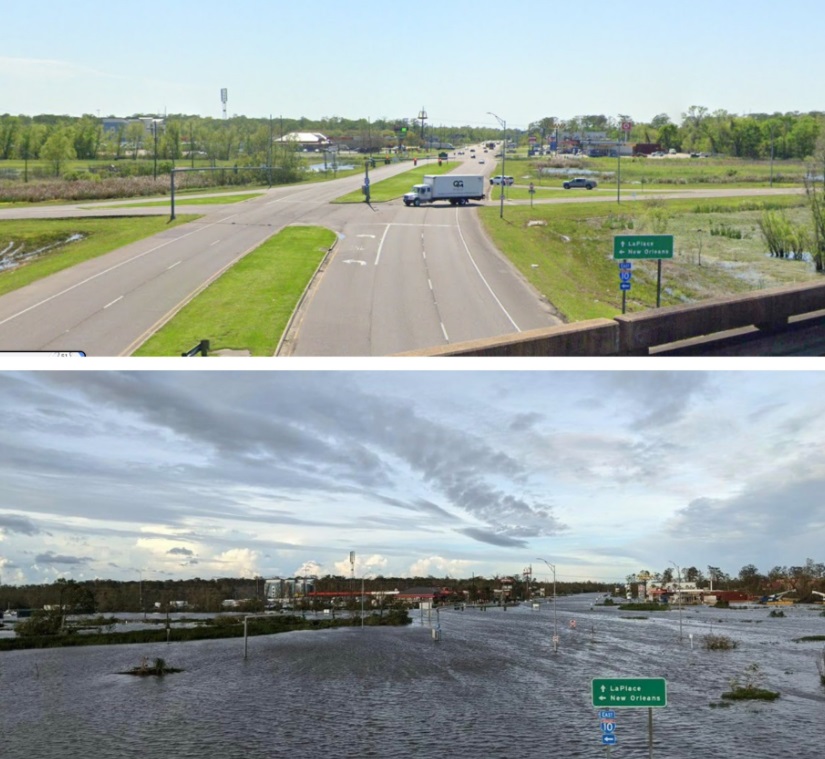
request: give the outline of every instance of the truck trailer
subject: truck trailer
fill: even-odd
[[[484,177],[480,175],[461,175],[448,174],[444,175],[424,175],[422,184],[414,185],[413,190],[402,197],[406,206],[419,206],[423,203],[430,203],[440,200],[446,200],[452,205],[464,205],[470,200],[483,200],[485,196]]]

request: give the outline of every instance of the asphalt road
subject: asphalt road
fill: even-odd
[[[199,221],[171,229],[0,297],[0,351],[84,351],[91,356],[127,356],[194,295],[245,254],[288,224],[321,224],[338,232],[342,237],[301,310],[284,352],[305,355],[385,355],[472,337],[484,337],[557,322],[548,307],[487,241],[471,208],[405,208],[402,203],[330,205],[329,201],[362,185],[362,177],[351,177],[324,183],[272,189],[260,198],[225,207],[198,206],[190,209],[205,214]],[[132,211],[69,207],[0,212],[0,217],[123,214]],[[408,164],[377,167],[370,172],[373,181],[410,169]],[[159,213],[154,209],[138,209],[142,213]]]

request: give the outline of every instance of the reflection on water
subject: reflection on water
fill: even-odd
[[[411,628],[360,628],[291,633],[249,639],[249,659],[243,660],[243,639],[181,643],[9,652],[0,654],[0,757],[50,759],[123,757],[201,759],[244,757],[409,757],[450,755],[453,759],[589,757],[603,756],[597,711],[591,704],[590,682],[593,677],[666,677],[669,707],[654,710],[654,756],[672,759],[748,759],[789,754],[806,759],[820,753],[817,725],[825,700],[815,661],[822,644],[792,642],[793,638],[822,632],[825,622],[814,608],[788,610],[786,618],[768,618],[768,610],[726,611],[684,609],[682,616],[683,641],[677,611],[642,618],[591,604],[593,597],[560,600],[557,611],[559,651],[552,653],[553,607],[454,611],[451,607],[439,615],[443,639],[436,642],[416,611]],[[760,664],[766,686],[783,693],[774,703],[740,702],[725,709],[715,708],[730,679],[752,663]],[[615,757],[647,757],[647,709],[617,710]],[[161,679],[116,675],[145,657],[160,657],[186,672]],[[710,631],[736,639],[738,647],[731,651],[704,651],[700,639]]]

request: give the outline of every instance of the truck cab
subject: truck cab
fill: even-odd
[[[419,206],[423,203],[427,203],[432,202],[432,186],[425,184],[416,184],[413,187],[411,192],[407,193],[403,196],[403,201],[406,206],[412,205]]]

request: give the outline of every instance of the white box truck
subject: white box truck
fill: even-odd
[[[460,175],[448,174],[444,175],[424,175],[422,184],[414,185],[413,190],[402,197],[406,206],[419,206],[423,203],[430,203],[440,200],[447,200],[452,205],[464,205],[470,200],[483,200],[485,196],[484,176],[480,175]]]

